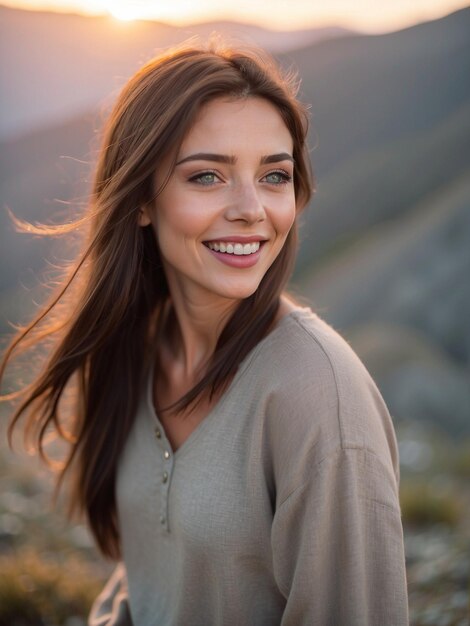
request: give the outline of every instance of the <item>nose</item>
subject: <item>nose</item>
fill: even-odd
[[[226,210],[226,218],[231,221],[241,220],[250,224],[262,221],[266,218],[266,214],[260,192],[253,183],[244,183],[236,186],[233,190],[233,195]]]

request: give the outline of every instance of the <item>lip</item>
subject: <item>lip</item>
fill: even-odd
[[[207,246],[204,246],[208,252],[219,261],[225,265],[236,268],[249,268],[255,265],[259,260],[263,247],[262,243],[257,251],[257,252],[247,255],[238,255],[219,252],[212,250]],[[233,239],[225,240],[223,239],[213,240],[216,241],[236,241]],[[242,243],[241,241],[237,241],[237,243]],[[255,241],[259,241],[259,239],[255,239]],[[247,244],[250,242],[245,240]]]

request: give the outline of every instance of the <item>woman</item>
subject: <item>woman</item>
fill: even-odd
[[[39,318],[15,340],[7,355],[30,334],[57,334],[56,348],[42,374],[30,387],[12,422],[25,412],[41,446],[45,430],[50,424],[66,437],[57,404],[66,386],[76,378],[76,407],[70,453],[64,472],[73,471],[72,504],[83,510],[102,554],[121,561],[89,615],[91,625],[177,626],[182,625],[350,625],[398,626],[407,623],[407,602],[402,530],[398,497],[398,461],[396,440],[390,416],[372,379],[347,343],[309,308],[298,306],[284,291],[296,254],[296,218],[310,199],[313,187],[305,139],[307,130],[306,111],[296,99],[295,79],[282,76],[274,63],[258,50],[189,44],[151,60],[125,85],[106,127],[91,200],[90,231],[85,250],[62,291]],[[70,301],[71,313],[44,331],[42,321],[75,285]]]

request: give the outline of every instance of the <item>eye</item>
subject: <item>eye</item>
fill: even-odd
[[[267,174],[264,178],[268,183],[278,185],[290,183],[292,180],[292,176],[287,172],[283,170],[277,170]]]
[[[218,178],[217,174],[212,171],[205,171],[193,176],[189,178],[189,182],[194,182],[198,184],[208,186],[213,184],[217,182]]]

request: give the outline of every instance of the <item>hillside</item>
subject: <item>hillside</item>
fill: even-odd
[[[351,243],[365,231],[377,224],[404,217],[413,205],[428,198],[466,171],[470,162],[470,97],[456,110],[450,105],[448,114],[428,128],[417,129],[376,144],[367,149],[353,153],[349,158],[344,157],[324,175],[319,177],[318,190],[310,210],[306,212],[302,238],[311,242],[309,247],[302,250],[298,265],[299,272],[308,264],[325,262],[325,258]]]
[[[470,67],[470,7],[441,18],[392,33],[375,36],[349,36],[336,41],[327,41],[286,54],[284,58],[298,65],[303,81],[303,95],[305,100],[312,104],[313,156],[319,176],[323,176],[343,161],[372,148],[432,128],[469,101],[470,85],[468,78]]]
[[[467,171],[411,207],[401,219],[369,229],[353,246],[333,256],[320,268],[313,268],[303,274],[298,283],[300,290],[330,322],[347,335],[353,346],[367,364],[397,420],[430,421],[456,438],[470,434],[470,387],[468,383],[470,371],[470,334],[468,324],[470,316],[470,291],[467,284],[470,271],[470,170]]]

